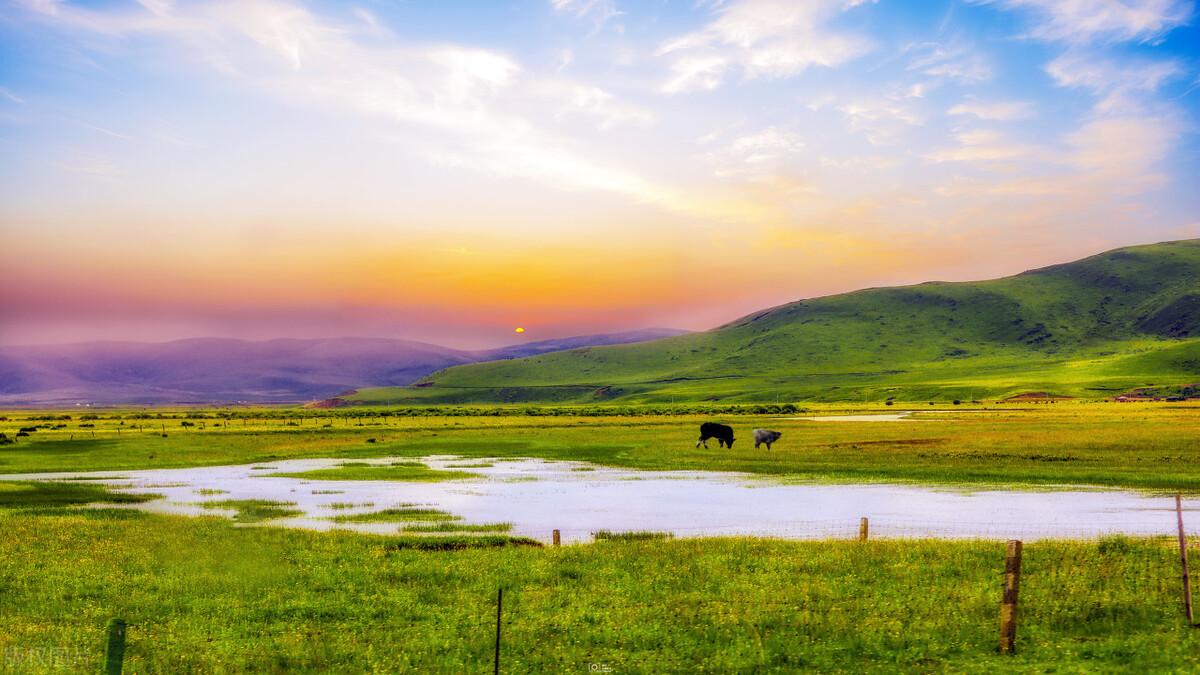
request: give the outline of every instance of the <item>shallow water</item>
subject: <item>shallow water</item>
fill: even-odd
[[[863,414],[792,417],[784,419],[815,421],[826,422],[885,422],[909,420],[912,414],[911,410],[893,413]]]
[[[414,504],[450,511],[466,524],[513,523],[512,534],[549,541],[553,529],[560,529],[564,541],[589,541],[598,529],[671,531],[679,537],[749,535],[802,539],[857,536],[860,517],[869,517],[872,537],[995,538],[1089,538],[1111,533],[1142,535],[1174,533],[1174,499],[1129,491],[1072,487],[1046,490],[956,489],[908,485],[787,483],[776,479],[733,473],[676,471],[642,471],[536,459],[492,460],[439,456],[420,459],[435,469],[488,462],[493,465],[460,469],[480,474],[478,478],[430,483],[383,481],[338,481],[272,477],[266,474],[335,467],[347,459],[304,459],[249,465],[135,471],[7,475],[0,480],[44,480],[83,479],[105,483],[122,492],[161,494],[165,498],[128,507],[157,512],[196,515],[233,514],[198,506],[209,501],[261,499],[295,502],[304,515],[270,521],[270,525],[326,530],[339,529],[394,535],[402,526],[395,523],[335,523],[328,518]],[[383,464],[414,458],[382,458],[362,461]],[[1200,508],[1200,500],[1186,500],[1188,510]],[[354,508],[334,509],[337,504],[354,503]],[[202,494],[206,490],[223,490],[222,494]]]

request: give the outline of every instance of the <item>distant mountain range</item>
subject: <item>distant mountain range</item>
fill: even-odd
[[[1100,399],[1126,392],[1167,397],[1192,396],[1200,386],[1200,239],[1119,249],[1005,278],[978,282],[930,282],[912,286],[870,289],[800,301],[756,312],[711,330],[632,345],[581,348],[507,361],[455,366],[436,373],[409,388],[363,389],[347,403],[595,402],[746,401],[913,401],[1058,395]]]
[[[403,340],[363,338],[247,340],[200,338],[160,343],[114,342],[0,347],[0,405],[142,404],[260,402],[300,402],[327,398],[359,387],[404,386],[445,367],[490,360],[518,358],[585,346],[622,344],[684,334],[683,330],[651,329],[554,339],[474,352]]]

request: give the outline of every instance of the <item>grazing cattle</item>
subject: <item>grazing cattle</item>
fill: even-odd
[[[765,444],[770,451],[772,443],[778,441],[782,434],[776,431],[761,429],[754,429],[753,434],[755,448],[758,449],[761,444]]]
[[[735,439],[733,430],[730,426],[714,423],[703,423],[700,428],[700,437],[695,447],[700,447],[701,443],[707,448],[707,440],[711,438],[717,438],[720,447],[725,447],[732,448]]]

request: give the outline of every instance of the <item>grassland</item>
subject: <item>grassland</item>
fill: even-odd
[[[130,621],[126,672],[482,672],[492,665],[496,588],[505,588],[503,663],[505,672],[586,671],[595,663],[619,672],[845,671],[904,672],[1188,671],[1200,667],[1200,635],[1181,620],[1176,561],[1168,542],[1116,539],[1087,543],[1043,542],[1026,545],[1018,655],[1004,658],[995,652],[1004,545],[984,542],[789,542],[754,540],[614,540],[590,546],[473,548],[444,552],[416,550],[392,538],[265,528],[238,529],[223,519],[140,515],[135,521],[63,509],[56,517],[0,510],[0,588],[6,601],[0,604],[0,655],[11,672],[95,672],[100,666],[103,625],[114,615]]]
[[[81,434],[78,420],[37,421],[47,413],[8,413],[0,432],[36,425],[47,427],[0,448],[0,473],[113,471],[229,464],[253,464],[293,458],[330,457],[347,460],[388,456],[418,458],[430,455],[456,455],[469,458],[542,457],[632,468],[739,471],[784,477],[789,480],[923,482],[966,484],[1086,484],[1200,492],[1200,408],[1194,404],[1084,403],[1061,402],[1053,404],[922,407],[913,421],[870,423],[813,422],[788,416],[710,415],[615,417],[578,416],[395,417],[376,410],[377,417],[316,417],[314,412],[279,410],[274,418],[235,419],[201,429],[180,427],[184,415],[217,414],[180,411],[149,422],[121,413],[103,413]],[[739,439],[732,450],[694,447],[699,423],[712,418],[733,424]],[[773,451],[754,451],[748,432],[755,427],[775,428],[785,435]],[[893,412],[901,406],[812,407],[809,414]],[[334,469],[336,477],[346,477],[343,471],[375,471],[374,467]]]
[[[1190,671],[1200,667],[1200,636],[1184,624],[1179,610],[1177,554],[1165,540],[1112,538],[1094,542],[1031,542],[1026,545],[1018,655],[1004,658],[995,653],[1003,553],[1002,543],[882,540],[802,542],[748,539],[673,539],[654,532],[608,532],[594,544],[551,548],[507,535],[505,524],[466,526],[421,506],[385,516],[403,529],[391,536],[239,526],[228,518],[167,516],[81,505],[124,501],[90,481],[45,484],[0,481],[0,670],[19,672],[93,672],[99,668],[103,626],[114,615],[130,621],[128,672],[478,672],[491,666],[496,589],[505,588],[504,667],[506,672],[588,670],[594,663],[617,672],[843,671],[902,672]],[[362,471],[360,457],[458,455],[466,466],[486,458],[543,457],[636,468],[746,471],[794,480],[1032,484],[1083,483],[1200,492],[1200,408],[1184,404],[1058,404],[923,407],[913,421],[838,423],[789,419],[796,415],[567,416],[521,415],[400,417],[365,409],[356,420],[336,411],[254,411],[243,420],[232,411],[131,411],[92,412],[86,421],[43,411],[5,413],[0,431],[43,427],[0,449],[0,473],[113,471],[237,463],[267,466],[290,457],[338,457]],[[740,439],[733,450],[694,448],[696,426],[706,418],[732,422]],[[785,432],[775,451],[753,450],[747,431],[762,425]],[[818,406],[810,414],[894,412],[897,407]],[[229,504],[252,521],[261,507],[269,519],[287,504]],[[342,514],[338,519],[378,521],[380,514]],[[415,459],[377,467],[414,471]]]
[[[759,402],[780,400],[859,401],[894,399],[905,401],[999,398],[1027,392],[1047,392],[1092,400],[1147,386],[1175,395],[1197,380],[1200,358],[1200,239],[1121,249],[1071,263],[988,281],[956,283],[933,282],[906,287],[872,289],[796,302],[758,312],[709,331],[638,344],[576,349],[525,358],[457,366],[434,374],[411,387],[365,389],[343,399],[351,403],[370,404],[507,402],[511,403],[723,401]]]

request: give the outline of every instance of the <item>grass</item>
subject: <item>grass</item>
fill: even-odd
[[[971,406],[812,405],[808,414],[875,413],[917,408],[913,422],[812,422],[786,415],[587,417],[498,416],[494,417],[378,417],[389,440],[372,445],[360,443],[364,431],[351,424],[326,430],[308,419],[302,427],[283,427],[285,410],[228,431],[211,429],[166,438],[115,430],[123,420],[97,419],[97,439],[69,441],[62,431],[44,431],[36,438],[0,449],[0,474],[51,471],[71,473],[98,470],[118,471],[253,463],[328,456],[350,463],[370,457],[460,456],[464,461],[503,461],[526,457],[579,461],[631,469],[740,471],[794,481],[855,482],[915,482],[966,485],[1028,485],[1085,484],[1200,493],[1200,406],[1193,404],[1076,402],[1000,404],[991,401]],[[449,476],[421,467],[375,465],[329,469],[304,478],[350,479],[354,475],[391,480]],[[699,423],[711,420],[733,424],[737,439],[733,449],[694,448]],[[784,436],[771,452],[754,450],[748,433],[757,426],[779,430]],[[0,430],[27,425],[39,413],[7,413]]]
[[[1179,619],[1177,554],[1165,540],[1110,538],[1095,542],[1026,542],[1018,655],[1004,659],[994,653],[1004,545],[995,542],[879,541],[792,542],[749,539],[661,539],[661,533],[597,533],[601,544],[546,548],[498,529],[505,524],[465,525],[446,513],[417,505],[334,517],[342,522],[389,522],[404,527],[395,537],[238,527],[228,519],[171,517],[113,508],[73,508],[87,504],[149,497],[115,494],[93,483],[0,482],[0,623],[0,652],[16,672],[39,672],[37,655],[53,650],[76,659],[65,671],[97,671],[105,622],[116,615],[130,622],[128,672],[477,672],[490,667],[496,588],[505,587],[505,665],[512,672],[583,670],[598,662],[618,672],[739,671],[987,672],[1186,671],[1200,668],[1200,638]],[[89,471],[276,462],[300,457],[337,457],[353,465],[333,471],[423,471],[414,460],[431,455],[460,455],[465,463],[539,457],[634,468],[742,471],[800,481],[891,481],[1039,485],[1074,482],[1200,492],[1200,414],[1187,405],[1061,403],[975,406],[970,415],[923,407],[915,422],[827,423],[749,415],[723,417],[738,433],[734,449],[694,448],[697,425],[713,416],[392,418],[369,430],[380,442],[367,445],[358,426],[283,425],[283,416],[163,438],[114,429],[122,420],[96,419],[97,438],[73,442],[54,429],[0,450],[0,471]],[[774,451],[755,451],[746,440],[755,426],[784,432]],[[288,503],[241,503],[238,518],[278,517]],[[814,414],[896,411],[896,406],[813,406]],[[38,413],[8,413],[0,428],[27,426]],[[352,466],[367,457],[409,457],[399,465]]]
[[[101,486],[60,482],[0,482],[0,508],[14,509],[76,506],[100,502],[112,504],[129,504],[145,502],[157,499],[159,495],[132,494],[113,492]]]
[[[1177,557],[1169,542],[1137,539],[1025,544],[1017,656],[1001,657],[995,650],[1004,551],[1002,542],[848,541],[788,542],[747,539],[619,541],[554,549],[516,546],[507,537],[378,537],[272,528],[235,528],[226,520],[144,515],[136,523],[92,518],[65,510],[59,518],[0,511],[0,566],[5,602],[0,604],[0,650],[18,672],[39,672],[36,656],[54,649],[72,659],[69,671],[97,671],[101,666],[104,624],[114,615],[128,620],[127,672],[482,672],[492,665],[496,588],[505,588],[503,662],[509,672],[585,671],[595,662],[618,672],[744,671],[973,672],[1184,672],[1200,668],[1200,633],[1184,625],[1179,607]]]
[[[436,470],[418,462],[405,462],[386,465],[362,463],[346,463],[337,467],[299,472],[284,472],[268,474],[271,476],[297,478],[311,480],[343,480],[433,482],[449,480],[458,480],[476,477],[477,474],[461,471]]]
[[[255,523],[275,519],[300,515],[302,511],[288,507],[295,506],[295,502],[277,501],[257,499],[244,499],[240,500],[226,500],[200,503],[203,508],[235,510],[234,521],[242,523]]]
[[[446,521],[457,520],[461,517],[440,510],[421,507],[397,507],[370,512],[335,516],[329,519],[336,522],[353,523],[399,522],[418,521],[424,522],[431,521]]]

